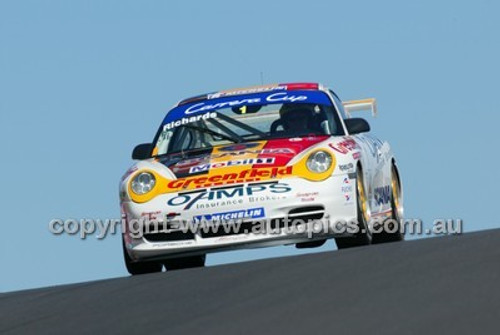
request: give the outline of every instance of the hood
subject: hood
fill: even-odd
[[[155,187],[151,192],[141,195],[134,194],[131,189],[131,184],[127,183],[128,194],[135,203],[144,203],[161,194],[174,193],[213,187],[248,183],[253,182],[269,182],[297,176],[312,181],[322,181],[332,175],[336,165],[335,155],[326,143],[330,136],[310,136],[301,138],[291,138],[249,142],[220,146],[212,148],[173,154],[138,163],[137,168],[130,178],[141,170],[145,170],[154,175],[156,179]],[[308,151],[321,147],[331,152],[333,161],[329,169],[321,173],[311,173],[306,165]]]
[[[239,172],[249,170],[250,172],[255,169],[273,171],[277,173],[290,162],[291,159],[313,146],[325,140],[329,136],[309,136],[311,137],[276,139],[241,143],[216,147],[208,149],[203,149],[186,153],[175,153],[159,159],[158,162],[164,165],[170,169],[178,179],[189,177],[218,174],[223,175],[234,172]]]

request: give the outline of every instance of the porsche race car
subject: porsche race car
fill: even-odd
[[[334,238],[338,249],[403,240],[404,236],[400,222],[403,217],[403,195],[401,179],[394,156],[388,143],[369,134],[370,126],[364,119],[351,117],[351,113],[362,110],[369,110],[376,115],[375,99],[342,102],[333,91],[320,84],[312,83],[288,83],[230,90],[201,95],[180,101],[166,114],[152,142],[139,145],[133,151],[132,158],[137,161],[123,176],[120,186],[121,211],[126,220],[122,233],[124,259],[129,273],[138,274],[192,267],[204,266],[206,254],[226,250],[293,244],[300,248],[321,246],[328,238]]]

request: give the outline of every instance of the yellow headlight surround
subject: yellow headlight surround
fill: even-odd
[[[167,185],[169,181],[154,171],[149,169],[143,169],[135,172],[129,180],[128,185],[128,192],[130,197],[134,202],[139,203],[144,203],[149,201],[158,195],[163,193],[167,189]],[[155,185],[150,192],[140,195],[135,193],[132,189],[132,182],[140,173],[150,173],[155,177],[156,181]]]

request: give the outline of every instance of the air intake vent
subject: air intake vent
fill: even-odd
[[[307,206],[303,207],[295,208],[289,211],[288,217],[291,219],[299,219],[304,221],[313,220],[317,220],[323,218],[324,214],[324,207],[322,206]]]

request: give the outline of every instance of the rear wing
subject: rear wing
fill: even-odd
[[[355,100],[345,101],[343,102],[343,106],[348,118],[350,118],[352,112],[362,111],[366,111],[370,110],[374,118],[375,117],[377,116],[377,110],[376,99],[374,98],[369,98],[367,99]]]

